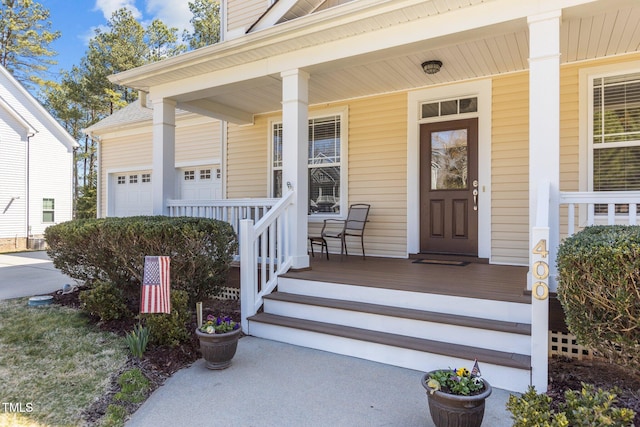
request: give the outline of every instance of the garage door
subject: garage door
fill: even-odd
[[[113,205],[111,211],[113,216],[121,217],[152,214],[152,198],[151,171],[139,171],[137,172],[120,173],[112,175],[112,180],[114,191]]]
[[[213,200],[222,198],[222,194],[220,168],[215,165],[206,166],[181,169],[181,198],[187,200]]]

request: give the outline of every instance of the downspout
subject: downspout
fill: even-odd
[[[30,229],[30,139],[35,135],[35,131],[27,134],[26,145],[26,187],[25,191],[26,205],[25,207],[26,211],[26,243],[27,249],[29,249]]]

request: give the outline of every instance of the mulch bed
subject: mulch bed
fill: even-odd
[[[598,388],[609,390],[616,388],[617,398],[617,406],[630,408],[636,412],[635,425],[640,427],[640,377],[638,373],[633,374],[627,369],[599,360],[586,360],[582,361],[554,356],[549,363],[549,385],[547,393],[556,403],[564,400],[565,390],[581,390],[583,383],[591,384]],[[194,332],[191,341],[174,348],[149,346],[141,361],[130,356],[122,372],[134,368],[139,368],[152,384],[149,394],[159,387],[175,372],[190,365],[201,357],[198,340]],[[116,380],[122,371],[113,375],[111,388],[104,396],[85,411],[84,417],[89,425],[95,424],[104,414],[109,404],[122,402],[114,402],[113,395],[119,391]],[[203,313],[217,316],[228,315],[238,322],[240,321],[240,302],[236,300],[213,300],[203,301]],[[127,321],[96,322],[101,329],[123,335],[132,330],[136,322],[133,318]],[[59,304],[79,308],[78,291],[66,295],[54,294],[54,301]],[[140,405],[126,406],[131,415]],[[194,314],[191,329],[196,330],[196,319]]]
[[[566,390],[581,390],[583,382],[604,390],[613,390],[617,395],[617,401],[615,406],[634,410],[636,414],[634,420],[634,425],[640,427],[640,374],[603,360],[578,360],[561,357],[555,357],[550,360],[549,367],[549,384],[547,394],[556,402],[564,402],[564,394]]]

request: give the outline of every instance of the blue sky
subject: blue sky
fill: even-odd
[[[94,33],[94,29],[100,26],[104,26],[114,11],[122,7],[130,9],[138,20],[144,24],[150,22],[156,18],[161,19],[165,24],[179,28],[179,34],[188,27],[191,14],[188,8],[188,0],[36,0],[49,10],[52,29],[61,31],[62,35],[57,41],[52,44],[52,48],[59,54],[55,57],[59,64],[51,68],[52,73],[62,70],[70,70],[73,65],[78,65],[87,48],[87,43]]]

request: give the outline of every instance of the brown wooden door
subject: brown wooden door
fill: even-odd
[[[420,202],[421,228],[420,244],[421,252],[459,254],[477,256],[478,252],[478,148],[477,118],[445,122],[422,124],[420,130],[420,157],[421,167],[420,188],[421,198]]]

